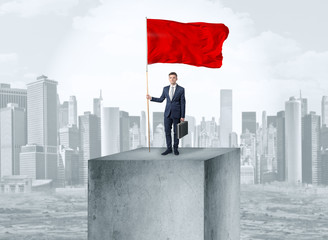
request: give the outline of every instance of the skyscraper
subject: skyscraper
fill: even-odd
[[[21,89],[13,88],[12,89],[10,84],[0,83],[0,109],[2,108],[6,108],[8,103],[15,103],[19,105],[17,106],[26,110],[27,106],[27,90],[25,89]],[[25,123],[27,120],[27,114],[25,114]],[[1,147],[0,149],[0,158],[1,156]],[[0,170],[1,168],[1,159],[0,161]],[[1,131],[0,133],[1,135]]]
[[[246,129],[248,129],[250,133],[256,134],[256,128],[257,130],[256,123],[256,112],[242,112],[242,133],[246,133]]]
[[[99,98],[94,98],[93,101],[93,111],[94,115],[96,115],[99,119],[99,140],[101,144],[102,138],[101,136],[102,132],[101,127],[102,127],[101,123],[101,119],[102,103],[103,105],[102,101],[103,101],[102,95],[102,91],[100,89],[100,94]]]
[[[134,149],[140,147],[140,116],[129,116],[129,149]]]
[[[328,125],[328,96],[324,96],[322,97],[321,106],[321,112],[322,122],[322,126],[326,125],[327,127]]]
[[[268,137],[267,144],[267,160],[268,162],[267,167],[267,171],[276,173],[277,171],[277,131],[275,127],[272,126],[274,125],[270,125],[267,130],[267,139]]]
[[[64,101],[62,105],[61,103],[59,106],[58,114],[59,118],[59,128],[66,127],[68,125],[69,119],[69,106],[68,101]]]
[[[88,160],[95,158],[100,157],[101,153],[99,138],[99,118],[95,115],[85,111],[83,116],[79,116],[79,121],[80,143],[80,149],[79,167],[80,175],[79,173],[80,184],[87,185],[88,177]]]
[[[34,82],[27,84],[27,122],[28,144],[26,147],[22,147],[22,152],[20,156],[21,165],[20,172],[21,175],[29,175],[31,168],[39,174],[33,174],[32,178],[49,179],[57,180],[57,159],[58,155],[57,146],[57,116],[58,112],[57,105],[57,81],[49,80],[46,76],[42,75]],[[39,169],[35,169],[36,165],[37,165]]]
[[[302,147],[301,118],[302,114],[301,109],[301,102],[294,97],[290,97],[289,101],[285,101],[285,137],[286,143],[285,147],[286,155],[285,153],[286,165],[286,180],[290,183],[296,184],[302,182]]]
[[[188,121],[188,134],[181,139],[181,145],[184,147],[194,147],[195,137],[195,132],[196,122],[195,117],[186,115],[185,117],[185,121]]]
[[[8,103],[7,108],[0,109],[0,128],[1,136],[0,134],[1,152],[1,168],[0,177],[11,175],[20,175],[20,159],[19,155],[21,146],[26,145],[26,113],[24,108],[19,108],[18,104]]]
[[[124,111],[120,111],[120,152],[127,151],[129,150],[129,130],[130,126],[129,121],[129,113]]]
[[[77,104],[76,97],[74,96],[70,96],[68,104],[68,124],[75,125],[77,126]]]
[[[220,92],[220,141],[221,147],[229,147],[229,135],[232,131],[232,90],[230,89],[222,89]]]
[[[267,116],[267,127],[268,129],[270,125],[271,125],[276,128],[277,126],[277,116]]]
[[[120,152],[120,117],[119,108],[117,107],[103,107],[101,113],[101,155],[104,156]]]
[[[267,118],[266,111],[262,111],[262,134],[261,138],[262,144],[262,151],[261,153],[265,155],[266,153],[267,155],[267,145],[268,141],[267,134]]]
[[[97,117],[101,118],[101,114],[102,102],[103,98],[102,97],[102,92],[100,89],[100,94],[99,98],[94,98],[93,101],[93,111],[94,115],[99,116]]]
[[[73,125],[70,124],[65,127],[59,129],[59,133],[60,145],[62,145],[67,148],[70,148],[74,150],[77,150],[79,146],[79,130],[75,124]]]
[[[327,150],[323,150],[321,153],[321,167],[320,165],[321,169],[321,184],[328,185],[328,152]]]
[[[299,100],[301,101],[301,113],[302,117],[303,117],[308,114],[308,102],[306,98],[302,98],[301,92],[300,91],[300,96]]]
[[[141,111],[140,133],[141,137],[140,138],[140,142],[141,146],[145,147],[148,146],[147,140],[146,127],[146,116],[145,111]]]
[[[18,107],[26,109],[27,107],[27,91],[28,90],[24,89],[11,88],[10,84],[8,84],[0,83],[0,108],[6,108],[8,103],[14,103],[18,104]]]
[[[238,146],[238,137],[236,132],[231,132],[229,135],[229,147],[232,148],[237,148]]]
[[[62,176],[59,178],[64,180],[64,185],[75,185],[79,184],[79,156],[78,152],[73,150],[73,149],[61,146],[60,150],[59,151],[60,162],[59,166],[61,166],[62,165],[60,173]]]
[[[320,137],[320,116],[316,115],[315,112],[311,112],[304,116],[304,144],[302,147],[302,180],[306,183],[317,184],[321,183],[321,178],[320,180],[321,172],[320,173],[321,168]]]
[[[285,150],[285,111],[281,111],[277,113],[277,161],[277,180],[280,181],[285,181],[286,177],[286,173]]]
[[[156,147],[165,147],[166,145],[165,131],[164,124],[164,113],[162,112],[153,112],[153,146]],[[173,137],[173,134],[170,135]]]

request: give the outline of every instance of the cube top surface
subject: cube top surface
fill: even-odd
[[[151,148],[149,153],[149,148],[143,147],[144,148],[139,148],[132,150],[118,153],[98,158],[92,159],[89,161],[102,160],[104,161],[109,160],[109,161],[116,160],[125,160],[129,161],[134,160],[188,160],[190,161],[194,160],[203,161],[228,153],[228,152],[239,151],[239,148],[182,148],[178,149],[180,155],[174,155],[174,152],[164,156],[160,154],[166,150],[166,148]]]

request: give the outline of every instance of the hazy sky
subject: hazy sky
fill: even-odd
[[[241,111],[257,111],[257,119],[260,123],[262,110],[266,110],[268,115],[275,115],[277,111],[283,110],[285,101],[291,96],[297,96],[302,89],[302,96],[308,98],[309,110],[313,110],[320,114],[320,103],[322,95],[328,95],[328,32],[327,28],[328,16],[325,12],[328,8],[328,3],[324,0],[277,0],[273,1],[253,0],[226,0],[216,1],[204,0],[127,1],[101,0],[0,0],[0,82],[11,83],[13,87],[26,88],[26,83],[34,81],[37,76],[43,74],[59,82],[58,89],[61,102],[67,100],[70,95],[76,95],[78,103],[78,112],[92,111],[92,99],[100,94],[98,90],[102,89],[105,106],[119,107],[133,115],[137,115],[147,107],[145,66],[146,62],[146,32],[145,17],[174,20],[184,22],[200,21],[223,23],[229,27],[230,33],[223,47],[223,65],[219,70],[178,64],[154,64],[149,66],[149,95],[159,97],[164,86],[169,84],[167,74],[172,71],[178,72],[178,84],[186,88],[186,114],[195,116],[198,124],[203,115],[209,120],[213,115],[218,122],[220,110],[220,89],[233,89],[233,131],[241,132]],[[150,103],[150,111],[164,111],[165,104]]]

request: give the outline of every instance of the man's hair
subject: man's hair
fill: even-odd
[[[170,71],[169,76],[171,75],[175,75],[177,78],[177,74],[175,72],[171,72]]]

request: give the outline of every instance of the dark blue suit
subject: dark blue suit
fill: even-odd
[[[174,131],[174,149],[178,149],[179,140],[177,137],[177,124],[180,123],[180,118],[185,118],[185,102],[186,104],[185,96],[185,92],[184,88],[176,84],[176,88],[171,102],[169,95],[169,93],[170,85],[163,88],[163,92],[160,98],[151,97],[151,101],[158,102],[163,102],[166,97],[167,101],[166,99],[166,105],[164,115],[164,122],[166,138],[167,147],[168,149],[172,149],[171,131],[172,127],[172,123],[173,123]]]

